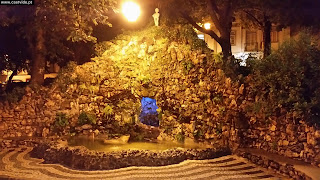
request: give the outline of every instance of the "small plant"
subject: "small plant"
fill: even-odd
[[[135,138],[136,141],[143,141],[144,137],[144,135],[140,134],[138,134]]]
[[[221,135],[222,133],[222,129],[223,125],[224,124],[220,123],[216,125],[215,132],[217,135]]]
[[[213,99],[214,102],[217,103],[221,103],[222,102],[222,98],[219,96],[215,96]]]
[[[203,136],[203,133],[201,129],[197,129],[193,132],[193,136],[197,139],[198,139]]]
[[[193,65],[192,61],[188,60],[189,61],[185,61],[183,62],[184,72],[186,74],[188,74],[190,70],[194,67],[194,63]]]
[[[55,126],[58,127],[64,127],[68,125],[69,123],[69,121],[67,115],[64,113],[57,113],[56,115],[55,122]]]
[[[178,132],[180,133],[176,134],[175,138],[178,142],[183,143],[185,139],[185,137],[183,133],[182,132]]]
[[[93,114],[82,111],[79,116],[78,119],[78,124],[82,125],[87,124],[96,124],[96,118],[95,114]]]
[[[224,106],[219,106],[219,112],[222,114],[224,114],[226,110]]]
[[[223,102],[223,95],[220,93],[212,92],[214,93],[211,93],[210,97],[214,103],[219,104]]]
[[[108,104],[104,106],[106,107],[103,109],[103,113],[105,117],[111,115],[112,115],[113,111],[113,106]]]
[[[164,133],[168,134],[172,134],[172,132],[174,128],[172,125],[164,125],[162,128],[164,129]]]

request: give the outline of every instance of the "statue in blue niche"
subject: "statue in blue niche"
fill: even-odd
[[[143,97],[141,101],[141,112],[139,118],[141,122],[141,123],[152,126],[158,127],[159,125],[158,113],[157,110],[158,108],[156,104],[156,100],[148,97]]]

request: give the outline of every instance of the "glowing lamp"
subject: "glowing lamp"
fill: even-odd
[[[122,12],[124,15],[128,20],[128,21],[133,22],[137,20],[140,15],[140,9],[139,5],[133,2],[129,1],[128,1],[124,3],[123,2],[122,8]]]
[[[208,30],[211,28],[211,24],[209,23],[205,23],[204,26],[205,29]]]

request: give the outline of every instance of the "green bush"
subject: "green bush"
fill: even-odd
[[[77,64],[75,62],[71,61],[63,68],[62,68],[57,77],[54,84],[58,86],[61,90],[62,91],[66,91],[69,84],[75,83],[77,81],[76,78],[77,77],[72,76],[76,68]]]
[[[249,78],[249,83],[252,84],[252,91],[260,98],[251,109],[253,111],[262,113],[269,115],[279,113],[279,109],[284,109],[293,115],[297,119],[304,119],[312,123],[319,121],[320,103],[320,83],[319,79],[320,75],[320,49],[313,44],[311,37],[303,33],[298,40],[292,40],[283,44],[277,51],[261,61],[254,61],[249,64],[253,69],[253,73]]]
[[[106,107],[103,109],[103,113],[105,117],[106,117],[113,114],[113,106],[108,104],[104,106]]]
[[[193,135],[195,139],[199,139],[202,138],[203,134],[203,131],[199,128],[200,129],[196,129],[193,133]]]
[[[78,119],[78,123],[79,125],[90,124],[96,124],[96,115],[91,113],[89,113],[82,111],[79,116]]]
[[[183,133],[182,132],[178,132],[180,133],[176,134],[175,138],[178,142],[183,143],[185,139],[185,137]]]
[[[11,92],[5,93],[4,98],[5,96],[5,100],[6,100],[10,103],[16,103],[22,99],[22,98],[25,94],[25,89],[21,87],[15,87]]]
[[[222,69],[225,75],[233,80],[238,80],[238,76],[242,74],[243,75],[247,75],[246,68],[247,67],[240,66],[240,62],[243,60],[237,59],[233,56],[231,56],[226,59],[224,59],[222,54],[220,53],[218,54],[213,54],[213,58],[212,60],[217,68]]]
[[[68,125],[69,123],[69,121],[67,115],[64,113],[57,113],[56,115],[55,122],[55,126],[59,128],[60,127],[64,127]]]

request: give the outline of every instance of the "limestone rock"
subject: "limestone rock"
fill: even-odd
[[[242,95],[244,94],[244,84],[241,84],[241,85],[239,89],[239,94]]]
[[[49,107],[54,107],[55,106],[55,102],[49,99],[48,99],[46,103],[45,102],[45,106],[51,108]]]
[[[237,107],[237,104],[235,100],[233,99],[232,99],[229,107]]]
[[[317,143],[317,141],[310,132],[307,134],[307,144],[316,145]]]
[[[92,125],[88,124],[85,124],[80,127],[84,130],[87,130],[92,128]]]
[[[93,131],[95,135],[97,135],[101,132],[97,129],[94,131]]]
[[[1,123],[0,124],[0,131],[3,131],[7,129],[7,124],[3,122]]]
[[[320,153],[318,153],[315,157],[315,161],[320,162]]]
[[[28,137],[32,137],[33,136],[33,132],[29,132],[27,135]]]
[[[292,136],[293,136],[295,132],[294,133],[294,129],[293,125],[289,124],[290,125],[287,125],[286,129],[286,133]]]
[[[53,116],[54,115],[52,111],[48,110],[44,110],[44,115],[48,117]]]
[[[320,130],[317,130],[315,133],[315,138],[320,138]]]
[[[283,140],[282,143],[283,146],[288,146],[289,145],[289,141],[285,140]]]
[[[271,142],[271,138],[272,139],[270,135],[266,135],[265,138],[265,140],[269,142],[270,140]]]
[[[43,128],[42,133],[42,137],[48,137],[49,133],[49,129],[47,128]]]
[[[71,107],[70,101],[64,101],[63,103],[62,101],[61,107],[64,109],[70,109]]]
[[[21,121],[21,125],[25,126],[26,124],[27,126],[27,121],[25,119]]]
[[[302,142],[306,142],[307,140],[306,133],[301,133],[298,138],[299,141]]]
[[[271,125],[269,129],[271,131],[275,131],[276,130],[276,126],[275,125]]]

